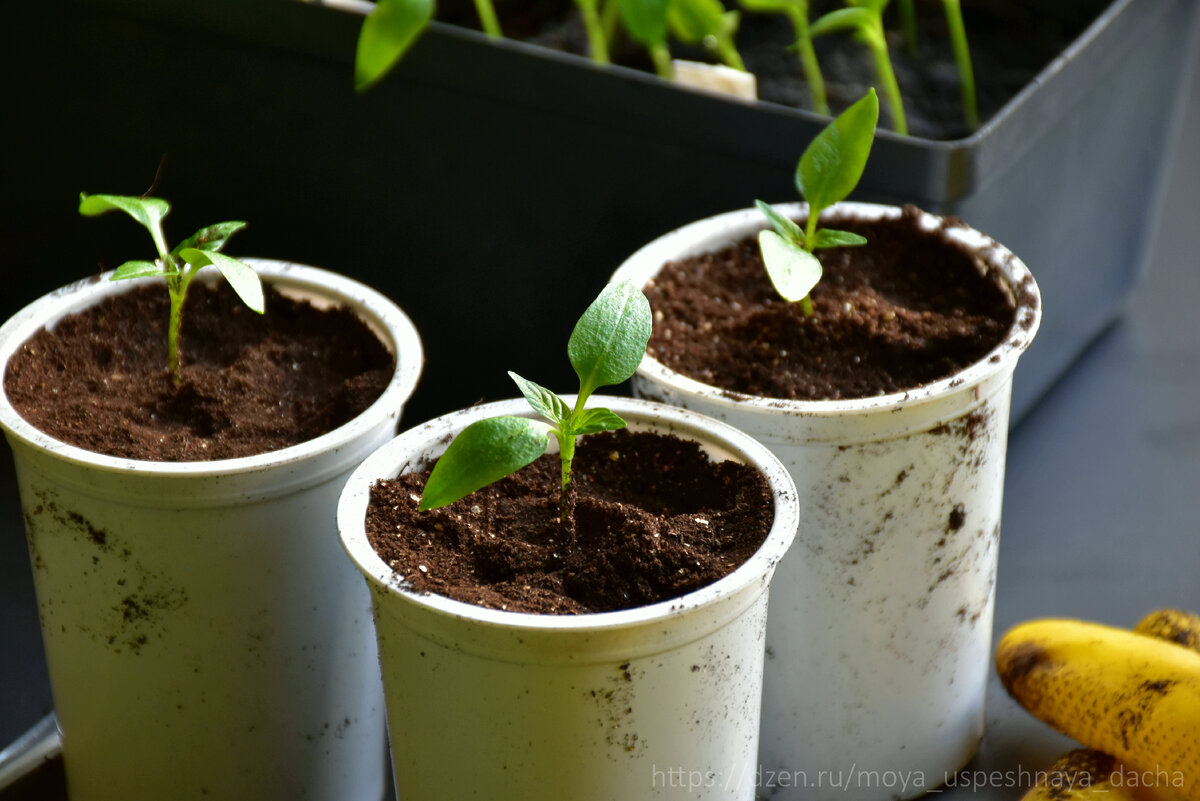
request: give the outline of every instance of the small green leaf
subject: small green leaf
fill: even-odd
[[[254,311],[261,314],[265,309],[263,291],[260,278],[249,265],[218,252],[189,248],[180,251],[179,255],[188,263],[198,268],[211,265],[216,267],[245,304]]]
[[[207,251],[221,251],[233,235],[247,226],[247,223],[240,221],[229,221],[207,226],[181,242],[171,251],[171,255],[177,255],[185,249],[192,248]]]
[[[169,212],[170,206],[166,201],[158,198],[109,195],[101,194],[89,195],[81,192],[79,210],[83,216],[95,216],[116,210],[122,211],[132,217],[149,230],[153,230]]]
[[[756,205],[767,217],[775,231],[785,240],[802,247],[805,243],[805,237],[803,231],[794,221],[778,212],[768,204],[760,200],[755,200]]]
[[[822,270],[820,262],[814,255],[790,243],[773,231],[761,231],[758,238],[766,270],[776,290],[782,297],[790,302],[799,301],[806,297],[821,278]]]
[[[878,13],[865,8],[855,7],[848,7],[834,10],[825,14],[812,23],[810,27],[810,35],[814,37],[841,30],[846,30],[858,33],[871,28],[875,25],[878,18]]]
[[[510,371],[508,373],[532,408],[539,414],[556,425],[561,425],[571,416],[571,410],[567,403],[552,391],[524,378],[514,372]]]
[[[668,23],[667,19],[669,0],[615,0],[618,4],[622,19],[631,36],[645,46],[651,47],[666,43]]]
[[[668,11],[668,18],[672,32],[680,40],[689,44],[699,44],[708,36],[720,36],[724,30],[725,22],[723,17],[725,10],[719,0],[670,0]]]
[[[856,233],[830,229],[819,229],[814,238],[813,249],[835,247],[858,246],[867,244],[868,240],[864,237]]]
[[[771,13],[780,12],[784,12],[801,4],[795,0],[739,0],[740,5],[749,10],[755,12],[766,12]]]
[[[796,187],[810,205],[810,213],[815,214],[848,196],[860,179],[869,155],[878,118],[878,101],[873,88],[868,94],[848,108],[814,138],[802,155],[795,174]]]
[[[526,466],[543,454],[548,446],[550,427],[544,422],[523,417],[501,416],[475,422],[459,433],[437,462],[425,486],[418,509],[424,511],[445,506]]]
[[[355,82],[357,91],[364,91],[377,83],[412,46],[434,16],[434,0],[379,0],[371,14],[364,20],[358,40],[355,67]]]
[[[146,261],[127,261],[115,269],[110,279],[114,281],[149,276],[164,276],[164,270],[158,263]]]
[[[583,410],[572,424],[572,429],[578,436],[606,431],[626,428],[626,422],[617,414],[606,408],[591,408]]]
[[[642,359],[652,330],[652,316],[648,301],[643,293],[628,280],[620,283],[608,285],[585,311],[573,330],[568,343],[568,357],[580,380],[580,405],[599,387],[619,384],[633,375]]]

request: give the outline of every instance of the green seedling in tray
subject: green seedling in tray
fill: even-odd
[[[759,242],[766,271],[779,295],[790,302],[799,302],[806,317],[814,313],[809,295],[822,276],[822,265],[813,250],[820,248],[863,245],[867,240],[856,233],[818,228],[820,212],[850,195],[860,179],[870,152],[878,119],[878,101],[873,88],[867,95],[848,108],[816,136],[801,156],[795,174],[795,187],[809,205],[805,229],[760,200],[755,203],[766,215],[773,228],[759,233]]]
[[[600,387],[618,384],[633,376],[643,356],[652,330],[650,305],[641,291],[628,281],[607,286],[581,317],[568,340],[567,355],[579,378],[579,389],[573,406],[552,391],[511,372],[509,374],[533,409],[544,419],[504,415],[475,422],[459,433],[434,466],[418,506],[421,511],[443,507],[530,464],[546,451],[551,435],[558,441],[561,466],[560,515],[564,523],[570,515],[571,466],[578,436],[626,427],[625,421],[607,408],[586,408],[587,399]]]
[[[671,30],[676,38],[688,44],[701,44],[727,66],[745,72],[745,65],[735,45],[734,38],[740,24],[740,13],[734,10],[726,10],[719,0],[672,0],[668,9],[668,20]]]
[[[113,281],[160,275],[165,279],[170,297],[170,312],[168,328],[168,367],[172,383],[177,386],[181,383],[179,364],[179,339],[183,308],[190,285],[199,270],[207,266],[215,266],[244,303],[251,309],[260,314],[264,312],[264,296],[260,279],[251,266],[220,252],[232,236],[246,226],[246,222],[236,221],[220,223],[203,228],[168,251],[161,223],[171,208],[166,201],[158,198],[109,195],[88,195],[81,193],[79,211],[83,216],[95,216],[112,211],[122,211],[144,226],[151,235],[158,255],[156,261],[127,261],[116,268],[111,277]]]
[[[810,30],[814,37],[837,31],[847,30],[852,32],[858,40],[866,46],[872,55],[880,85],[889,105],[894,130],[900,134],[907,134],[907,123],[899,88],[892,66],[882,21],[882,14],[890,0],[850,0],[851,6],[829,12],[814,22]]]
[[[748,11],[763,13],[779,13],[787,16],[792,25],[796,39],[791,48],[797,53],[809,89],[813,111],[826,115],[830,113],[824,80],[813,45],[809,22],[809,0],[740,0],[741,5]]]

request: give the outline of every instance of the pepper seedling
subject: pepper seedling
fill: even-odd
[[[848,196],[861,178],[872,145],[879,112],[876,93],[871,89],[868,94],[845,110],[815,137],[802,154],[795,173],[795,187],[809,205],[805,229],[761,200],[756,200],[756,205],[767,217],[774,229],[761,231],[758,238],[765,269],[778,294],[789,302],[800,302],[805,317],[814,314],[809,294],[822,277],[822,266],[813,251],[818,248],[863,245],[868,240],[852,232],[818,228],[818,220],[822,211]]]
[[[672,79],[674,74],[668,44],[668,12],[670,0],[616,0],[624,26],[631,36],[647,49],[653,62],[658,76],[668,80]]]
[[[813,110],[820,114],[826,115],[830,113],[824,80],[813,45],[809,22],[809,0],[740,0],[741,5],[749,11],[763,13],[780,13],[788,17],[792,25],[796,39],[791,48],[796,51],[809,89]]]
[[[959,0],[942,0],[952,46],[959,75],[965,124],[973,131],[979,126],[979,118],[975,84],[971,59],[961,8]]]
[[[415,43],[433,18],[436,9],[435,0],[379,0],[362,24],[357,44],[355,63],[355,89],[360,92],[366,91],[384,77]],[[474,0],[482,30],[491,38],[502,38],[503,34],[491,0]]]
[[[567,355],[579,378],[579,389],[573,406],[557,394],[510,371],[510,375],[530,405],[544,420],[514,416],[500,416],[475,422],[460,432],[435,464],[424,489],[417,508],[422,511],[443,507],[530,464],[545,452],[551,435],[558,441],[561,467],[560,520],[565,524],[570,514],[571,466],[578,436],[626,427],[625,421],[609,409],[584,407],[594,390],[623,382],[633,375],[642,359],[652,330],[651,311],[645,295],[629,281],[607,286],[579,319],[568,341]]]
[[[814,22],[810,30],[814,37],[841,30],[849,30],[867,47],[873,57],[879,82],[887,99],[892,118],[892,124],[895,131],[903,135],[907,134],[907,123],[899,88],[892,66],[882,20],[882,14],[890,0],[849,0],[850,6],[829,12]]]
[[[152,237],[158,256],[155,261],[126,261],[115,269],[110,280],[116,281],[148,276],[165,277],[170,297],[170,309],[168,329],[168,368],[173,385],[179,386],[181,382],[179,367],[179,338],[184,303],[192,281],[199,270],[210,265],[218,269],[242,301],[251,309],[261,315],[264,311],[264,296],[260,278],[252,267],[220,252],[232,236],[246,226],[246,222],[234,221],[206,226],[168,251],[161,223],[170,210],[169,204],[160,198],[123,196],[81,193],[79,211],[84,216],[96,216],[112,211],[122,211],[144,226]]]
[[[726,10],[719,0],[671,0],[668,10],[668,22],[676,38],[687,44],[701,44],[727,66],[740,71],[746,71],[743,60],[735,45],[734,38],[740,23],[740,13],[734,10]]]

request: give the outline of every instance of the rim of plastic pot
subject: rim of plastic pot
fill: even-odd
[[[116,475],[195,479],[207,477],[222,478],[302,462],[318,454],[340,449],[376,425],[380,416],[404,405],[414,390],[423,367],[423,351],[417,330],[407,315],[387,297],[368,286],[343,275],[317,267],[265,258],[241,258],[272,286],[287,294],[314,301],[314,305],[340,305],[356,313],[395,355],[396,369],[383,393],[367,409],[338,428],[303,443],[252,456],[206,461],[170,462],[132,459],[97,453],[57,440],[26,421],[12,406],[0,382],[0,428],[29,447],[67,463],[90,466]],[[6,373],[10,357],[31,335],[67,315],[84,310],[109,297],[162,280],[154,277],[115,282],[109,281],[110,271],[59,288],[26,306],[0,327],[0,376]],[[217,273],[208,270],[196,280],[214,281]]]
[[[540,614],[490,609],[434,594],[412,592],[374,550],[366,538],[365,521],[371,486],[378,480],[423,468],[427,453],[440,454],[459,431],[477,420],[500,415],[537,416],[522,398],[484,404],[444,415],[408,430],[377,450],[348,479],[338,505],[338,528],[346,551],[371,584],[390,595],[398,596],[435,617],[451,618],[504,631],[593,633],[633,628],[712,604],[743,592],[770,574],[794,540],[799,522],[799,509],[794,482],[784,465],[764,446],[740,430],[705,415],[651,401],[611,396],[593,396],[590,405],[608,407],[628,421],[630,430],[655,430],[699,441],[713,458],[731,459],[756,466],[768,481],[775,507],[773,524],[764,542],[748,560],[717,581],[679,597],[631,609],[573,615]],[[572,404],[575,396],[563,396]]]
[[[744,394],[703,383],[671,369],[647,353],[640,364],[638,374],[657,384],[670,386],[675,392],[725,410],[800,414],[810,417],[833,417],[871,412],[897,411],[938,401],[950,393],[967,391],[1014,368],[1016,361],[1032,342],[1040,325],[1042,305],[1039,288],[1027,266],[1011,251],[987,235],[964,224],[922,211],[917,216],[919,227],[930,232],[940,231],[946,239],[974,252],[985,269],[998,271],[1005,279],[1016,306],[1013,324],[1001,342],[978,360],[945,378],[904,391],[863,398],[831,400],[796,400]],[[655,239],[632,254],[613,272],[612,281],[628,280],[644,288],[667,262],[716,250],[770,227],[765,215],[756,208],[746,208],[699,220]],[[821,217],[836,216],[866,221],[898,219],[905,211],[897,206],[857,202],[842,202],[825,211]],[[807,203],[772,204],[774,209],[793,218],[807,213]]]

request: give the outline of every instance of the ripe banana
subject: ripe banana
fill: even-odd
[[[1176,609],[1165,609],[1153,612],[1147,616],[1134,628],[1135,632],[1175,643],[1200,653],[1200,615]]]
[[[1040,774],[1036,783],[1023,797],[1021,801],[1161,801],[1154,788],[1144,786],[1139,776],[1108,754],[1092,749],[1076,749],[1059,758],[1046,772]]]
[[[1016,626],[1006,634],[997,648],[996,663],[1003,685],[1016,700],[1037,717],[1085,745],[1116,757],[1128,768],[1161,788],[1184,801],[1200,801],[1200,653],[1154,638],[1113,627],[1073,620],[1038,620]]]

